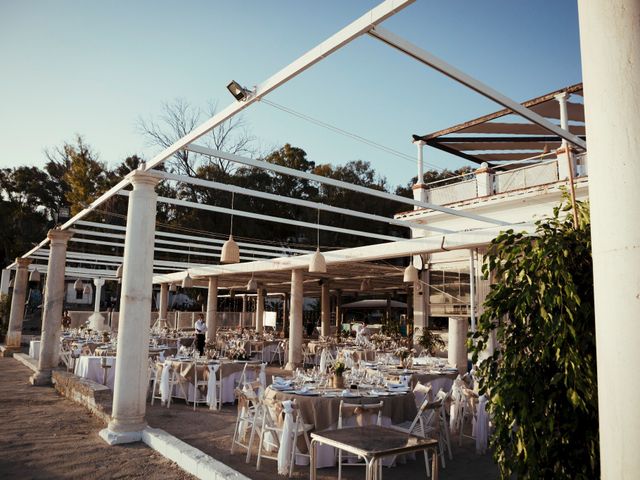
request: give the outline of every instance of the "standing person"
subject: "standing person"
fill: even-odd
[[[199,314],[197,320],[195,324],[196,340],[196,347],[199,352],[200,356],[204,356],[205,338],[205,334],[207,329],[203,314]]]
[[[67,309],[63,311],[62,321],[62,325],[64,330],[68,330],[71,326],[71,318]]]

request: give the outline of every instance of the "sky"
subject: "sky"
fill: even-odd
[[[0,167],[44,166],[46,149],[52,150],[80,134],[110,168],[134,153],[150,160],[158,151],[138,129],[139,119],[159,119],[163,104],[179,97],[204,110],[211,101],[221,109],[234,101],[225,86],[233,79],[248,87],[259,84],[380,2],[376,0],[287,0],[183,1],[153,0],[90,2],[83,0],[0,0]],[[516,100],[522,101],[581,81],[577,4],[575,0],[459,0],[455,1],[419,0],[383,23],[386,28]],[[430,133],[496,110],[501,107],[367,35],[340,49],[265,98],[413,157],[417,154],[410,135]],[[244,110],[243,118],[261,153],[288,143],[305,150],[312,162],[337,164],[366,159],[393,186],[407,183],[416,173],[415,161],[382,151],[307,122],[263,103],[256,103]],[[455,169],[466,162],[428,147],[424,156],[428,167]]]

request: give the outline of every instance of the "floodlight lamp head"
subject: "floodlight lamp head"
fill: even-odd
[[[242,86],[237,82],[233,79],[226,87],[228,90],[237,101],[246,101],[249,97],[251,93],[249,90]]]

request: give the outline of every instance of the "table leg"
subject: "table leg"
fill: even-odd
[[[439,478],[439,468],[438,453],[438,449],[434,447],[432,457],[432,480],[438,480]]]
[[[366,472],[366,480],[375,480],[375,469],[376,465],[375,463],[375,459],[369,459],[365,458]]]
[[[316,445],[317,443],[315,439],[312,439],[310,443],[310,480],[316,480]]]

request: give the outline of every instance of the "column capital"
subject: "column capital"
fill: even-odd
[[[71,237],[73,236],[74,232],[69,230],[52,229],[47,232],[47,237],[51,242],[52,245],[57,244],[66,244]]]
[[[145,171],[141,170],[136,170],[127,175],[127,177],[131,182],[134,188],[139,187],[149,187],[154,188],[161,180],[160,178]]]
[[[425,146],[426,144],[426,142],[424,140],[420,139],[415,139],[411,142],[419,147]]]
[[[29,258],[17,257],[15,260],[18,269],[26,269],[32,262],[33,261]]]
[[[555,95],[554,97],[557,101],[562,102],[566,101],[570,98],[570,94],[566,92],[562,92],[560,93]]]
[[[100,287],[104,285],[105,283],[105,279],[101,277],[97,278],[94,278],[93,281],[94,285],[98,287]]]

